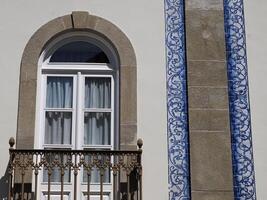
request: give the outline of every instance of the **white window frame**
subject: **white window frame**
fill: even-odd
[[[70,112],[72,112],[72,128],[71,132],[74,133],[76,128],[76,125],[75,120],[77,117],[77,109],[75,105],[76,105],[77,98],[75,98],[77,95],[77,76],[74,74],[58,74],[53,73],[49,74],[43,74],[42,77],[42,83],[44,90],[43,88],[42,95],[42,102],[43,102],[41,111],[40,132],[42,137],[40,137],[41,148],[51,148],[49,149],[55,148],[59,149],[62,148],[71,149],[75,149],[75,137],[71,136],[71,143],[69,144],[45,144],[45,117],[46,111]],[[46,108],[46,95],[47,77],[72,77],[73,79],[73,89],[72,104],[72,108]]]
[[[102,38],[92,33],[77,32],[75,33],[68,33],[56,39],[52,42],[47,47],[40,56],[37,79],[37,99],[36,110],[42,112],[36,112],[35,141],[35,148],[55,148],[80,149],[106,149],[115,150],[118,144],[119,135],[113,134],[119,130],[118,120],[119,97],[119,85],[118,83],[119,79],[117,67],[118,65],[118,61],[112,46]],[[73,94],[72,117],[72,133],[80,133],[75,136],[72,134],[70,145],[44,144],[45,126],[45,115],[46,93],[46,82],[48,76],[52,76],[73,77]],[[85,145],[83,140],[84,132],[83,127],[84,111],[82,107],[84,107],[84,95],[85,77],[111,77],[111,109],[99,109],[95,110],[110,112],[111,116],[110,145]],[[110,61],[110,64],[104,63],[50,63],[49,60],[56,49],[71,41],[78,35],[80,41],[82,41],[85,37],[89,38],[89,42],[96,43],[107,55]],[[78,189],[77,187],[78,194],[77,198],[80,199],[84,198],[86,194],[86,183],[83,183],[83,174],[81,169],[77,177]],[[103,183],[103,191],[106,197],[108,196],[110,200],[112,200],[113,194],[112,185],[113,181],[113,177],[110,173],[110,183]],[[37,193],[39,196],[46,197],[44,196],[47,189],[47,183],[44,184],[42,174],[39,179],[39,185]],[[71,183],[64,183],[64,194],[68,194],[69,199],[73,199],[73,187]],[[98,183],[91,183],[91,191],[93,195],[99,194],[100,186]],[[60,183],[53,183],[51,186],[51,192],[57,193],[60,189]],[[73,180],[73,174],[71,174],[71,180]],[[73,40],[77,41],[77,38]]]
[[[43,70],[41,86],[42,90],[41,94],[42,98],[42,103],[40,128],[42,132],[40,132],[42,136],[40,139],[41,148],[60,149],[75,149],[79,150],[88,149],[105,149],[114,150],[114,145],[115,115],[114,111],[115,93],[115,83],[113,70],[102,70],[108,67],[107,65],[92,65],[88,64],[83,66],[83,70],[80,68],[76,69],[75,65],[63,65],[59,67],[61,68],[59,71],[58,65],[49,64],[48,68],[45,64]],[[55,109],[46,109],[46,95],[47,77],[54,77],[73,77],[73,100],[71,109],[56,109],[60,112],[61,110],[72,111],[72,129],[71,144],[64,145],[60,144],[44,144],[45,130],[45,112],[48,110],[57,110]],[[83,121],[84,117],[84,113],[89,110],[99,112],[110,112],[111,116],[110,145],[85,145],[83,140],[84,136],[84,126]],[[100,108],[98,109],[85,109],[84,99],[85,83],[85,78],[88,77],[100,77],[98,78],[106,77],[110,78],[111,82],[111,108],[105,109]],[[83,182],[83,172],[81,169],[77,178],[78,186],[77,191],[81,192],[77,194],[79,198],[86,193],[87,188],[86,186],[86,182]],[[110,173],[110,183],[103,183],[103,190],[105,195],[109,196],[109,199],[112,200],[112,189],[113,177]],[[99,183],[91,183],[91,192],[95,194],[99,194],[100,188]],[[70,194],[69,197],[71,197],[72,189],[73,185],[67,181],[64,185],[64,191]],[[40,192],[43,196],[47,188],[47,183],[42,181],[44,177],[40,176],[41,184]],[[60,183],[54,182],[51,185],[51,190],[55,193],[60,190]],[[71,174],[71,180],[73,180],[73,174]],[[93,70],[91,70],[91,66],[94,66]],[[96,66],[100,66],[97,71]],[[43,172],[40,173],[43,175]]]

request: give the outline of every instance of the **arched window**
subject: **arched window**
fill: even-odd
[[[116,119],[118,99],[118,90],[116,89],[118,84],[118,71],[116,54],[108,42],[107,42],[97,35],[91,33],[81,32],[75,32],[62,35],[51,42],[43,52],[40,58],[39,64],[40,72],[39,90],[40,97],[40,119],[37,121],[39,129],[39,141],[38,148],[49,149],[77,149],[81,150],[86,149],[100,149],[111,150],[116,149],[115,143],[117,123]],[[106,171],[104,178],[105,186],[105,190],[112,191],[110,176],[109,171]],[[97,169],[93,169],[91,177],[91,182],[97,185],[101,179]],[[60,170],[54,169],[51,178],[52,183],[60,182]],[[65,182],[71,182],[71,178],[69,173],[65,173]],[[47,171],[44,171],[43,183],[47,183]],[[85,176],[79,178],[81,183],[87,180]],[[52,184],[52,189],[57,190],[57,184]],[[81,191],[85,185],[81,184]],[[71,190],[71,186],[65,188]]]
[[[116,149],[127,150],[136,148],[137,128],[137,69],[136,58],[133,47],[128,37],[116,26],[106,19],[83,12],[78,11],[51,20],[38,29],[29,40],[24,50],[21,62],[17,134],[16,147],[24,149],[40,148],[55,149]],[[64,191],[64,199],[73,198],[73,173],[65,173]],[[104,189],[104,199],[112,199],[112,177],[106,171]],[[58,172],[54,170],[51,190],[51,199],[59,199],[60,184],[53,183],[58,181]],[[78,187],[77,199],[83,199],[86,195],[83,173],[82,169],[78,174]],[[46,173],[43,173],[44,177],[38,178],[40,185],[37,192],[43,199],[47,199],[47,192]],[[99,191],[98,176],[92,177],[92,190],[94,199],[98,199]],[[95,136],[92,130],[102,133]],[[101,99],[102,103],[93,99],[97,97]],[[111,92],[103,92],[103,90]]]

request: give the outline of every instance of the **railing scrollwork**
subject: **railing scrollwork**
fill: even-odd
[[[14,138],[9,139],[10,148],[9,150],[10,154],[9,167],[8,171],[9,175],[9,187],[8,200],[36,200],[41,198],[41,191],[46,195],[46,200],[53,200],[52,194],[55,190],[54,185],[57,185],[57,192],[61,200],[64,200],[65,189],[66,185],[73,185],[71,199],[75,200],[83,194],[85,199],[90,200],[91,194],[97,194],[100,200],[104,200],[105,190],[105,185],[112,187],[112,191],[109,195],[109,199],[118,200],[142,200],[142,166],[141,162],[142,148],[143,143],[141,139],[137,140],[138,150],[99,150],[91,149],[81,150],[59,149],[14,149],[15,142]],[[94,190],[91,188],[94,184]],[[99,191],[95,191],[97,187]],[[45,186],[45,192],[43,184]]]

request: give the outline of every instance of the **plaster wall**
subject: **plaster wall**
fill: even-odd
[[[144,194],[144,199],[157,199],[161,200],[168,199],[167,166],[166,106],[165,60],[164,27],[164,1],[158,0],[152,2],[139,0],[134,1],[128,0],[119,0],[115,1],[101,0],[93,0],[89,1],[77,0],[66,1],[62,0],[48,0],[44,1],[38,0],[2,0],[0,10],[0,71],[0,82],[1,100],[0,109],[2,114],[0,116],[0,156],[1,160],[0,169],[0,178],[4,175],[8,160],[8,140],[11,136],[15,137],[16,133],[17,108],[18,100],[19,77],[20,63],[23,50],[26,44],[35,31],[41,26],[54,18],[65,15],[77,10],[82,11],[87,11],[91,14],[102,17],[110,21],[119,27],[129,38],[135,50],[137,58],[137,78],[138,136],[144,140],[144,153],[143,157],[144,173],[144,184],[143,188]]]
[[[267,159],[266,155],[267,149],[266,140],[267,142],[267,136],[266,132],[267,128],[266,117],[267,108],[266,104],[267,100],[267,91],[265,88],[267,84],[267,78],[266,80],[267,70],[267,63],[266,58],[267,48],[267,36],[266,38],[267,26],[266,16],[267,8],[267,2],[264,0],[256,0],[252,1],[246,0],[244,2],[245,10],[246,32],[247,50],[248,62],[248,66],[250,93],[251,116],[252,118],[252,130],[254,157],[255,170],[256,178],[256,187],[257,199],[266,199],[267,197],[266,183],[267,175]]]

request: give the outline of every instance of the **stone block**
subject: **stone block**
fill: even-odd
[[[229,131],[229,113],[228,109],[217,110],[197,109],[189,109],[189,125],[190,131],[195,130],[199,130],[218,131]]]
[[[231,149],[231,141],[229,132],[200,132],[190,131],[190,155],[191,177],[191,186],[192,190],[233,190],[232,172]]]
[[[226,63],[224,62],[203,61],[189,61],[187,66],[188,76],[188,85],[191,86],[204,86],[223,87],[227,87],[227,70]]]
[[[137,139],[137,124],[121,124],[120,127],[120,145],[125,145],[123,146],[129,145],[127,146],[131,145],[135,146],[136,149],[137,143],[136,145]]]
[[[136,68],[132,67],[122,67],[120,73],[120,120],[122,124],[136,123],[137,121],[137,89]]]
[[[88,16],[89,16],[88,12],[79,11],[75,11],[71,13],[72,17],[73,28],[81,29],[86,28],[87,24]]]
[[[234,200],[234,196],[233,192],[229,191],[193,191],[192,194],[192,200]]]
[[[186,13],[186,34],[187,54],[187,58],[189,61],[194,60],[218,60],[222,61],[226,59],[225,50],[225,45],[224,22],[224,16],[223,11],[219,11],[187,10]]]
[[[35,120],[36,98],[36,80],[30,80],[26,81],[22,81],[20,84],[20,93],[19,98],[18,113],[17,134],[17,138],[18,144],[16,145],[22,148],[32,148],[34,145],[34,139]]]
[[[228,90],[227,88],[209,87],[196,87],[198,86],[190,87],[189,85],[188,90],[188,99],[189,101],[188,106],[193,109],[196,108],[207,108],[224,109],[228,109],[229,106],[228,101]]]
[[[137,146],[135,145],[120,145],[120,150],[137,150]]]
[[[222,10],[224,9],[223,0],[186,0],[185,3],[185,9],[188,10]]]

